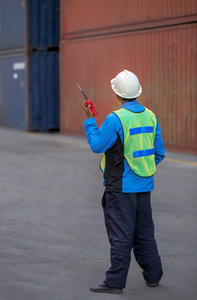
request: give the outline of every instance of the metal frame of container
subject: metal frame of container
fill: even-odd
[[[83,134],[83,127],[84,113],[81,107],[82,97],[76,85],[78,81],[90,99],[94,101],[98,110],[97,122],[99,127],[107,114],[119,107],[110,86],[110,79],[114,78],[122,69],[129,69],[138,75],[143,88],[143,93],[138,100],[144,105],[153,110],[158,116],[166,146],[178,148],[184,150],[197,152],[197,136],[195,128],[197,128],[196,85],[197,68],[196,64],[197,28],[197,6],[195,1],[181,1],[182,5],[176,12],[176,8],[180,1],[173,0],[174,5],[170,16],[170,8],[164,18],[156,19],[157,13],[165,1],[157,1],[159,4],[148,21],[147,15],[150,9],[144,10],[137,23],[131,22],[126,24],[127,19],[115,25],[114,20],[119,14],[119,1],[113,1],[113,12],[105,24],[107,18],[102,18],[98,27],[100,2],[95,6],[93,26],[89,22],[88,15],[90,11],[85,12],[90,0],[84,1],[83,11],[78,1],[70,2],[62,1],[60,60],[60,105],[61,109],[60,124],[61,133]],[[72,9],[77,2],[79,6],[75,12],[77,26],[73,21]],[[69,16],[66,12],[70,4]],[[124,0],[125,5],[131,2]],[[82,16],[78,19],[79,10]],[[136,9],[141,7],[138,2]],[[150,0],[151,5],[156,2]]]

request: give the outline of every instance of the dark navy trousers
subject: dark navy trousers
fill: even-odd
[[[152,218],[152,212],[150,198],[150,192],[134,193],[125,193],[105,192],[103,196],[102,203],[104,211],[105,224],[111,248],[110,256],[111,262],[111,266],[106,273],[105,283],[110,287],[123,288],[125,287],[131,258],[131,252],[132,248],[137,262],[143,271],[142,273],[146,282],[151,283],[158,283],[163,275],[161,260],[158,251],[156,241],[154,235],[154,226]]]

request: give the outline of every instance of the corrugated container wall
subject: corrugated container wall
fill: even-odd
[[[28,56],[28,115],[29,113],[28,122],[28,127],[30,131],[45,131],[58,130],[59,128],[59,66],[59,52],[34,52]]]
[[[105,7],[108,11],[109,15],[104,17],[101,13],[103,1],[83,1],[83,9],[80,1],[61,1],[61,8],[60,80],[61,120],[61,133],[84,134],[83,123],[85,117],[81,105],[83,98],[76,84],[78,81],[89,98],[96,104],[98,112],[97,123],[99,127],[107,114],[120,107],[110,85],[110,80],[124,69],[132,70],[139,78],[144,92],[139,98],[139,102],[151,109],[157,114],[166,146],[182,149],[197,151],[197,136],[196,132],[197,124],[196,90],[197,82],[197,63],[196,59],[197,39],[197,8],[196,1],[174,1],[152,1],[132,1],[122,0],[122,9],[117,1],[113,1],[111,14],[107,8],[110,1],[107,1]],[[96,6],[91,10],[94,17],[93,28],[89,22],[90,18],[89,4],[93,2]],[[75,15],[71,13],[74,9],[74,4],[76,9]],[[99,24],[99,15],[103,16]],[[131,11],[131,3],[135,4]],[[70,8],[70,16],[66,13]],[[146,9],[140,10],[145,5]],[[80,14],[76,13],[80,8]],[[78,25],[74,24],[74,18]]]
[[[146,24],[144,23],[149,22],[152,26],[156,27],[159,20],[168,25],[173,22],[173,18],[176,18],[178,23],[180,17],[191,17],[197,13],[197,0],[121,0],[123,1],[115,0],[75,0],[69,1],[61,0],[61,34],[62,38],[68,34],[71,36],[77,34],[87,34],[89,33],[93,35],[99,34],[101,30],[107,33],[111,31],[114,32],[125,30],[127,26],[141,24],[142,29]]]
[[[42,50],[46,50],[49,48],[59,48],[59,0],[26,0],[27,2],[27,48],[33,50],[31,49]]]
[[[25,28],[25,1],[17,0],[0,0],[0,51],[8,49],[13,49],[24,48],[24,40],[25,34],[24,36]]]

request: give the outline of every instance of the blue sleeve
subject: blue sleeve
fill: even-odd
[[[84,125],[85,132],[89,145],[93,152],[98,153],[102,153],[113,146],[117,139],[117,135],[116,130],[115,130],[113,121],[114,117],[112,113],[106,117],[105,122],[101,125],[100,130],[97,126],[96,121],[94,118],[90,118],[85,120]]]
[[[159,124],[157,119],[157,123],[156,132],[154,145],[155,151],[155,161],[156,165],[158,164],[164,159],[165,155],[165,148],[161,133],[160,125]]]

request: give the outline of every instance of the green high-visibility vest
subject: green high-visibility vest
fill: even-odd
[[[129,166],[134,173],[141,177],[149,177],[155,174],[156,169],[154,149],[154,143],[157,123],[155,114],[151,111],[146,108],[143,112],[135,113],[123,108],[114,112],[118,117],[122,125],[124,136],[124,156]],[[104,154],[100,164],[101,171],[104,171],[105,165],[105,156]]]

